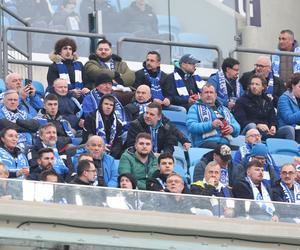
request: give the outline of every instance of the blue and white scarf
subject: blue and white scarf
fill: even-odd
[[[54,152],[55,161],[53,165],[53,168],[57,174],[62,176],[63,177],[69,172],[69,168],[67,167],[59,154],[58,149],[54,146],[50,148],[52,148]],[[50,147],[48,146],[47,146],[45,147]]]
[[[280,66],[280,56],[278,55],[272,55],[272,66],[273,74],[278,77],[281,77],[279,76]],[[300,57],[294,56],[293,59],[293,73],[299,73],[300,71]],[[295,53],[300,53],[300,47],[296,47],[294,50]]]
[[[274,80],[272,72],[270,72],[268,77],[269,81],[268,79],[268,84],[267,88],[265,92],[267,95],[268,96],[272,98],[273,98],[273,92]]]
[[[174,77],[177,91],[179,96],[183,97],[184,99],[188,100],[190,93],[188,93],[188,91],[184,82],[181,76],[180,75],[176,70],[176,68],[175,67],[174,73]],[[198,74],[194,73],[192,76],[196,83],[197,89],[198,89],[198,93],[201,93],[202,89],[202,88],[205,84],[205,82]],[[196,93],[191,93],[194,94]]]
[[[139,108],[139,114],[141,114],[145,112],[147,107],[151,102],[139,103],[136,101],[132,103]]]
[[[153,147],[152,145],[152,148],[153,152],[156,153],[158,152],[158,135],[159,129],[162,125],[162,121],[160,120],[156,126],[154,127],[149,126],[150,130],[151,138]]]
[[[219,78],[220,88],[221,91],[218,93],[221,98],[226,100],[227,102],[228,100],[228,93],[226,83],[227,82],[229,81],[226,78],[222,69],[219,69],[217,73]],[[236,96],[238,99],[241,95],[241,85],[239,81],[237,79],[236,82]]]
[[[204,104],[200,104],[199,106],[198,104],[198,116],[200,120],[200,122],[207,122],[211,121],[211,122],[215,119],[213,119],[211,110],[208,106]],[[230,124],[231,118],[229,110],[225,108],[218,108],[218,112],[223,115],[224,119]],[[206,133],[203,133],[202,136],[203,139],[217,135],[218,133],[216,129],[212,129],[212,130]]]
[[[228,170],[227,168],[221,168],[220,177],[220,184],[221,182],[224,186],[228,186],[229,185],[229,181]]]
[[[259,191],[257,187],[252,181],[249,177],[246,177],[246,181],[249,183],[253,193],[254,199],[254,200],[258,201],[255,203],[262,209],[266,211],[269,215],[273,216],[275,209],[274,205],[271,203],[271,199],[269,194],[266,188],[262,182],[261,185],[261,194]]]
[[[299,184],[296,182],[293,183],[294,189],[293,194],[291,191],[284,182],[281,181],[280,184],[284,192],[285,197],[286,199],[289,203],[293,203],[300,204],[300,184]]]
[[[70,80],[70,79],[66,65],[62,62],[58,62],[56,63],[59,75],[59,78],[65,79],[67,81],[69,90],[76,89],[82,89],[83,87],[82,76],[82,72],[81,63],[78,61],[73,61],[73,64],[75,76],[75,83],[71,83]]]
[[[98,61],[101,65],[107,69],[112,70],[110,71],[114,71],[115,69],[115,65],[113,59],[108,60],[110,61],[104,62],[99,59]]]
[[[155,77],[151,77],[147,70],[147,69],[144,68],[144,74],[146,78],[151,84],[151,90],[152,98],[155,99],[160,99],[162,101],[164,100],[164,96],[162,95],[162,91],[160,85],[161,73],[160,69],[157,73],[157,76]]]
[[[105,143],[106,144],[112,145],[116,135],[117,123],[117,118],[115,114],[113,116],[114,119],[113,122],[110,132],[110,137],[109,141],[107,141],[106,136],[105,128],[101,114],[98,110],[96,113],[96,135],[101,136]]]

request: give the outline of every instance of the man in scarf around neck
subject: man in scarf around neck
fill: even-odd
[[[283,80],[282,80],[278,77],[273,74],[271,67],[271,61],[270,57],[264,56],[259,56],[257,59],[253,70],[248,72],[245,72],[239,80],[245,92],[248,88],[250,84],[250,78],[255,74],[261,74],[266,80],[268,84],[267,88],[265,89],[266,93],[273,101],[274,106],[277,107],[278,99],[283,93],[286,89]]]
[[[223,144],[229,145],[232,137],[237,137],[240,132],[240,126],[233,116],[230,112],[228,108],[222,105],[217,99],[217,94],[215,88],[212,84],[207,83],[203,86],[202,91],[200,95],[201,99],[191,106],[188,112],[187,119],[187,127],[190,134],[191,132],[192,144],[195,147],[202,147],[215,149],[218,145]]]
[[[238,80],[239,70],[239,61],[233,58],[227,58],[223,61],[221,69],[214,74],[210,76],[207,82],[213,84],[216,90],[219,101],[225,106],[232,110],[234,109],[236,99],[238,99],[243,93],[243,89],[241,85]]]
[[[104,141],[105,145],[105,151],[109,154],[116,159],[120,158],[122,151],[122,140],[121,136],[122,134],[122,125],[115,114],[116,102],[115,97],[109,94],[107,94],[102,96],[97,110],[87,116],[84,123],[83,138],[83,142],[87,142],[89,135],[97,135],[101,137]]]
[[[179,64],[174,66],[174,72],[167,77],[165,85],[165,97],[169,99],[172,105],[175,105],[183,107],[188,110],[190,106],[196,102],[199,98],[199,94],[201,93],[202,88],[205,83],[202,79],[196,72],[196,64],[200,63],[200,60],[196,59],[192,54],[186,54],[179,59]]]
[[[267,220],[278,221],[278,217],[275,212],[275,208],[274,204],[270,203],[272,200],[272,194],[269,188],[263,184],[264,172],[264,167],[260,162],[256,160],[251,160],[247,165],[246,176],[241,180],[233,185],[232,193],[234,198],[238,198],[255,200],[249,203],[245,201],[241,201],[237,202],[236,211],[237,216],[248,216],[261,220]]]
[[[285,202],[293,204],[300,204],[300,184],[295,181],[296,177],[296,167],[291,164],[284,164],[281,169],[280,176],[281,178],[272,189],[274,202],[275,201]],[[296,217],[300,218],[300,214],[298,206],[291,206],[289,207],[281,205],[278,205],[278,211],[280,218],[280,220],[285,221],[293,221],[293,217]]]

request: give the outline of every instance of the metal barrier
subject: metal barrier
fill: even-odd
[[[122,46],[123,42],[130,42],[148,44],[167,45],[171,46],[188,47],[195,48],[208,49],[217,51],[218,56],[217,67],[221,67],[223,56],[222,50],[218,46],[198,43],[190,43],[176,42],[165,40],[152,39],[138,38],[121,37],[118,41],[117,44],[117,54],[121,56],[122,58]]]
[[[245,48],[241,47],[237,47],[229,52],[229,56],[232,57],[234,52],[239,52],[259,54],[266,54],[275,55],[292,56],[299,56],[300,58],[300,53],[291,52],[283,51],[274,51],[259,49]]]
[[[80,32],[76,32],[64,31],[54,30],[44,29],[29,27],[12,26],[10,27],[6,27],[3,34],[3,55],[8,55],[8,44],[7,33],[9,30],[13,30],[27,32],[51,34],[58,35],[75,36],[91,38],[105,38],[105,36],[101,34],[90,33]],[[18,60],[8,59],[8,57],[4,57],[3,60],[3,75],[6,76],[8,72],[8,63],[23,64],[28,65],[47,66],[51,65],[48,63],[40,62],[29,60]],[[32,57],[32,48],[28,53],[30,60]],[[26,41],[30,43],[30,48],[31,46],[31,41]]]

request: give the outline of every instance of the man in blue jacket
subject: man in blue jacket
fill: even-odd
[[[202,89],[202,92],[200,96],[200,100],[193,104],[189,110],[187,117],[187,124],[188,130],[191,134],[192,142],[193,147],[200,147],[211,148],[215,149],[219,144],[225,144],[229,145],[232,137],[237,137],[240,132],[240,126],[233,116],[230,112],[228,108],[222,105],[217,99],[217,94],[215,88],[212,84],[205,84]]]

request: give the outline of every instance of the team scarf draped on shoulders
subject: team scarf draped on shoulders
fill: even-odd
[[[69,90],[76,89],[81,89],[83,88],[82,75],[82,70],[81,63],[78,61],[73,61],[73,65],[75,76],[75,83],[71,83],[70,80],[69,74],[66,65],[62,62],[58,62],[56,63],[59,75],[59,78],[65,79],[67,81]]]
[[[164,100],[164,95],[163,97],[162,91],[160,85],[161,74],[162,74],[160,69],[158,72],[156,77],[151,77],[149,73],[145,67],[143,70],[146,78],[151,84],[151,90],[152,98],[154,99],[158,99],[162,101]]]
[[[96,116],[96,135],[101,136],[105,143],[106,144],[112,145],[116,135],[117,129],[117,118],[115,114],[113,114],[113,123],[110,132],[110,138],[108,142],[106,138],[105,126],[100,112],[97,109]]]
[[[184,81],[180,75],[176,70],[176,68],[175,66],[174,75],[175,83],[178,94],[185,99],[188,100],[190,93],[188,93],[188,91],[185,85]],[[201,76],[200,76],[194,72],[192,76],[196,84],[198,91],[198,93],[201,93],[202,89],[202,88],[205,84],[205,82],[206,81],[202,80]],[[195,94],[194,92],[193,94]]]
[[[221,69],[217,72],[219,79],[220,86],[221,92],[222,93],[217,93],[221,95],[221,97],[226,99],[227,101],[228,99],[228,93],[226,83],[227,80],[224,73],[222,69]],[[241,85],[237,79],[236,81],[236,96],[238,99],[241,95]]]
[[[296,182],[293,183],[294,189],[293,191],[290,190],[285,183],[281,181],[280,184],[281,188],[282,187],[285,197],[288,202],[289,203],[293,203],[300,204],[300,184],[299,184]]]

